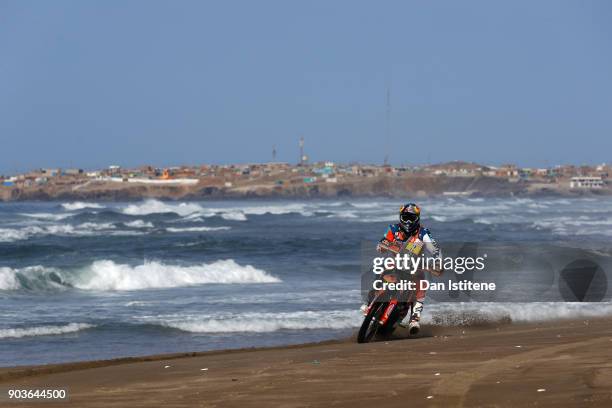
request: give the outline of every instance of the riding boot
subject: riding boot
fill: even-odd
[[[414,303],[413,311],[408,326],[410,335],[417,335],[420,330],[420,319],[423,308],[423,303],[418,301]]]

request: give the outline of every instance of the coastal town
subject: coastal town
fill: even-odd
[[[495,166],[459,161],[438,164],[397,166],[365,164],[342,164],[329,161],[309,163],[306,156],[302,154],[298,163],[275,162],[242,164],[182,166],[160,168],[149,165],[132,168],[111,165],[101,170],[86,170],[79,168],[41,168],[23,174],[0,175],[0,201],[78,198],[85,199],[134,199],[146,197],[175,199],[204,198],[287,197],[387,196],[412,195],[421,197],[438,195],[457,196],[556,195],[611,194],[609,175],[612,166],[605,164],[590,166],[560,165],[549,168],[525,168],[510,164]]]

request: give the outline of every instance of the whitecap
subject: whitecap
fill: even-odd
[[[271,283],[280,282],[279,279],[265,272],[250,265],[243,266],[230,259],[228,260],[221,260],[208,264],[203,264],[192,266],[171,265],[155,261],[148,261],[141,265],[133,266],[125,264],[118,264],[110,260],[95,261],[92,265],[84,269],[74,281],[74,286],[81,289],[90,290],[135,290],[153,288],[163,288],[210,284]]]
[[[240,212],[230,212],[226,213],[222,213],[221,216],[224,219],[234,221],[246,221],[247,219],[246,215],[244,213]]]
[[[155,261],[148,261],[143,264],[134,266],[126,264],[118,264],[111,260],[97,260],[90,265],[79,269],[65,270],[39,265],[16,269],[5,267],[0,267],[0,290],[52,290],[74,288],[85,290],[108,291],[115,291],[137,290],[153,288],[167,288],[198,285],[203,284],[232,284],[277,283],[280,279],[250,265],[241,265],[230,259],[189,266],[166,264]]]
[[[167,230],[165,231],[178,233],[183,232],[204,232],[213,231],[228,230],[231,228],[226,226],[214,227],[201,226],[197,226],[195,227],[182,227],[184,228],[176,227],[169,227],[165,229]]]
[[[132,228],[152,228],[154,227],[153,223],[144,221],[139,219],[136,220],[122,223],[126,226]]]
[[[57,335],[76,332],[95,327],[94,325],[82,323],[71,323],[64,325],[51,325],[30,327],[18,328],[10,328],[0,329],[0,339],[5,338],[19,338],[33,336],[40,336]]]
[[[534,322],[565,319],[606,317],[612,315],[612,303],[606,302],[589,303],[585,302],[533,302],[513,303],[491,302],[461,302],[459,303],[433,303],[428,306],[428,314],[424,314],[424,322],[446,325],[468,325],[476,323],[493,323],[501,321],[516,322]]]
[[[137,204],[131,204],[122,210],[123,213],[129,215],[144,215],[162,213],[174,213],[181,216],[185,216],[202,211],[204,210],[200,205],[193,203],[181,203],[177,204],[173,203],[168,203],[153,199]]]
[[[99,209],[104,208],[104,206],[100,204],[96,203],[86,202],[82,202],[76,201],[78,202],[66,203],[61,204],[61,205],[65,210],[70,211],[75,211],[84,209],[88,208]]]
[[[363,317],[357,310],[332,310],[330,311],[308,311],[286,312],[259,312],[236,314],[220,314],[212,316],[174,316],[161,319],[158,324],[188,332],[199,333],[217,333],[250,332],[259,333],[283,330],[328,329],[344,329],[358,327]]]
[[[43,213],[23,213],[19,215],[21,215],[27,217],[36,219],[41,220],[47,220],[58,221],[72,216],[75,214],[65,214]]]

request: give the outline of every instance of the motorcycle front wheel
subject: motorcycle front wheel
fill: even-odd
[[[380,327],[380,319],[386,308],[389,302],[381,302],[379,303],[375,303],[366,316],[364,320],[358,333],[357,340],[358,343],[366,343],[370,341],[375,336],[378,331]]]

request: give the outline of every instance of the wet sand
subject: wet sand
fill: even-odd
[[[546,406],[555,407],[612,406],[612,319],[599,319],[547,322],[535,324],[504,324],[475,327],[432,327],[424,329],[420,338],[407,338],[404,331],[392,339],[369,344],[356,344],[353,339],[300,346],[185,354],[43,366],[0,369],[0,406],[35,407],[67,406],[82,407],[353,407],[422,407],[501,407]],[[5,394],[9,388],[29,389],[44,388],[67,388],[69,395],[68,401],[48,402],[9,402]]]

